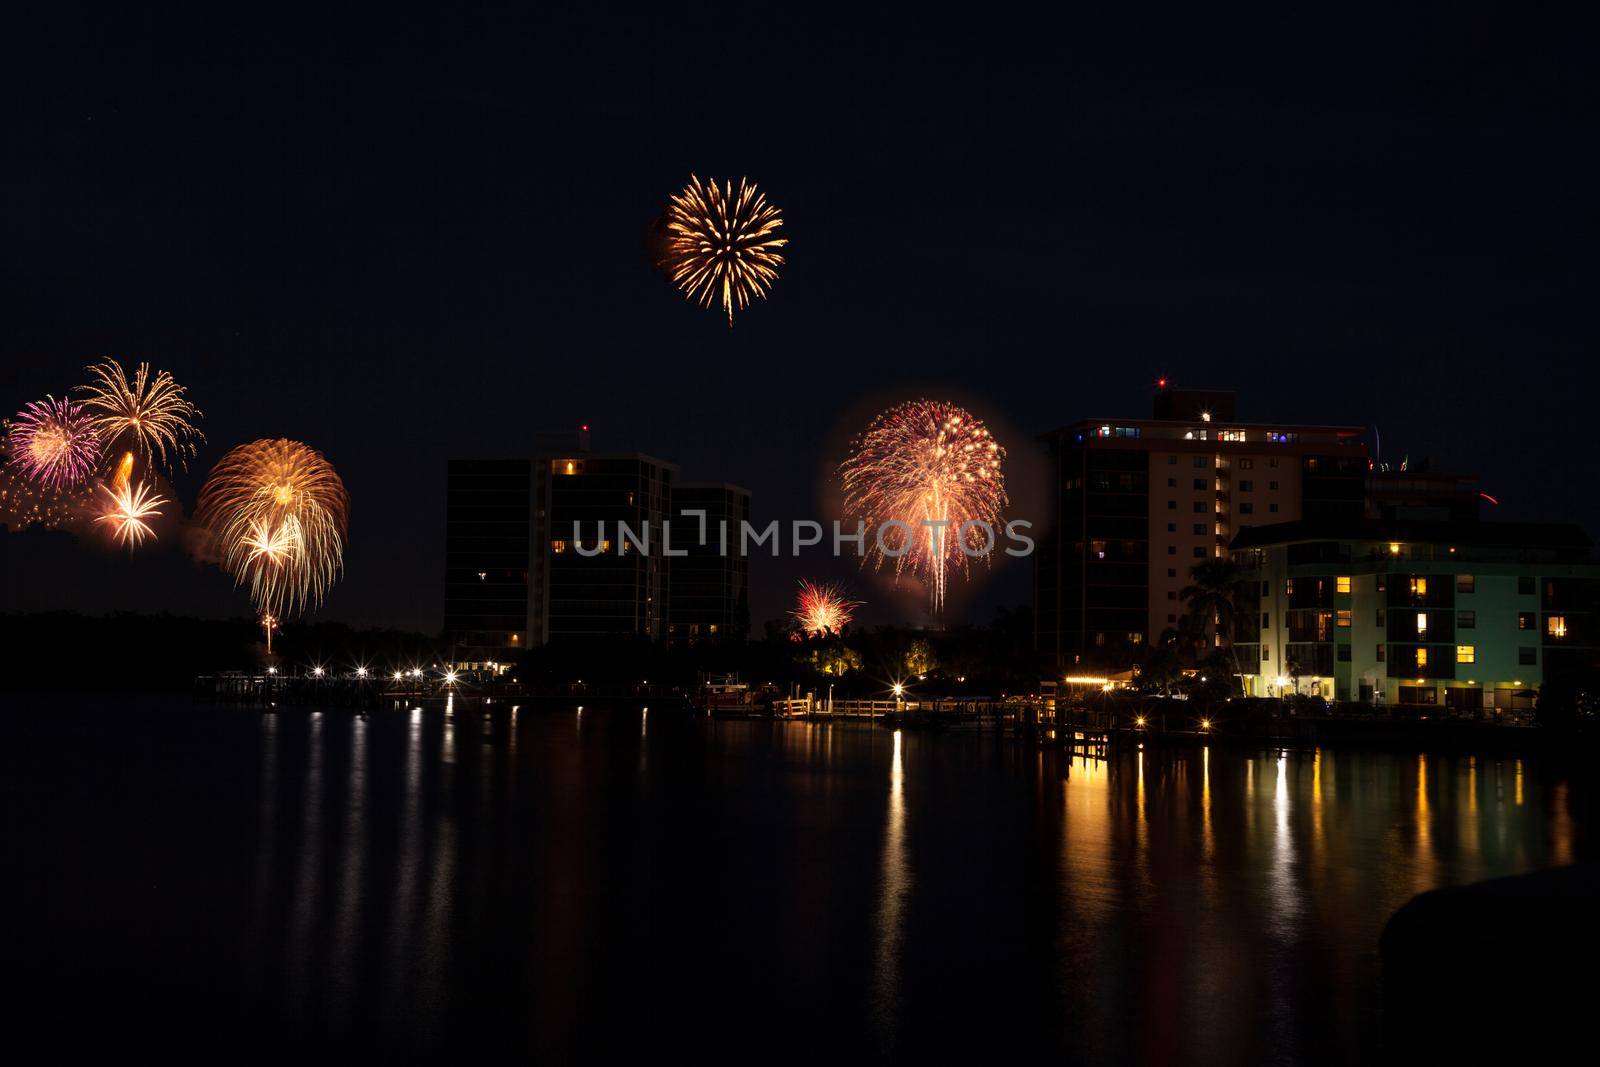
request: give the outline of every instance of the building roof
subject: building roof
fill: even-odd
[[[729,491],[747,496],[752,495],[749,489],[733,483],[714,481],[681,481],[676,483],[674,487],[674,491],[699,490],[716,490]]]
[[[1366,427],[1353,425],[1309,424],[1284,421],[1278,422],[1259,422],[1219,418],[1207,423],[1192,419],[1166,419],[1143,417],[1090,416],[1045,432],[1042,436],[1047,437],[1073,432],[1087,426],[1107,425],[1137,427],[1141,429],[1171,429],[1177,426],[1205,426],[1209,428],[1224,429],[1330,432],[1349,435],[1361,435],[1366,433]]]
[[[1468,546],[1590,548],[1594,544],[1584,530],[1575,524],[1465,521],[1349,520],[1306,519],[1297,521],[1243,528],[1231,542],[1231,548],[1247,548],[1306,541],[1383,541],[1449,544]]]

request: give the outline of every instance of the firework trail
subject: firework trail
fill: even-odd
[[[100,490],[109,498],[105,510],[93,521],[110,525],[114,540],[132,550],[155,535],[148,521],[162,516],[158,506],[168,502],[165,498],[155,495],[148,484],[130,485],[126,478],[118,477],[110,486],[102,485]],[[124,462],[123,468],[131,468],[131,463]]]
[[[755,297],[764,297],[778,276],[776,269],[784,263],[780,250],[789,242],[777,234],[783,224],[781,214],[754,185],[742,177],[736,193],[730,181],[719,187],[715,181],[704,182],[692,174],[688,186],[670,198],[662,221],[660,245],[655,254],[656,266],[690,299],[706,309],[719,300],[732,327],[735,304],[743,311]]]
[[[50,488],[63,490],[83,484],[94,471],[102,455],[101,443],[92,417],[75,401],[48,396],[44,401],[29,403],[14,419],[8,436],[10,461],[15,464],[32,480]]]
[[[807,636],[818,636],[828,633],[838,634],[853,620],[855,610],[862,602],[847,599],[844,588],[834,583],[816,583],[809,580],[801,580],[795,608],[791,613]]]
[[[148,363],[138,363],[131,381],[119,362],[108,359],[85,368],[93,382],[78,389],[84,394],[82,404],[92,415],[96,429],[108,453],[119,447],[131,449],[148,463],[157,463],[171,472],[173,464],[183,467],[205,437],[193,423],[202,413],[186,397],[187,390],[163,370],[152,374]]]
[[[336,471],[320,453],[301,443],[284,439],[263,439],[231,449],[214,467],[201,490],[194,522],[208,537],[219,564],[241,584],[247,584],[259,614],[282,618],[319,604],[342,570],[342,554],[348,519],[348,495]]]
[[[908,570],[928,581],[934,611],[944,608],[948,572],[956,566],[966,574],[968,557],[960,539],[965,535],[969,552],[991,549],[1007,503],[1002,466],[1006,454],[981,421],[955,404],[921,399],[896,406],[878,415],[856,441],[840,470],[847,514],[862,516],[868,523],[869,554],[879,566],[886,556],[871,530],[896,519],[910,527],[910,545],[903,540],[904,532],[892,527],[882,533],[883,544],[892,552],[906,548],[894,561],[897,576]],[[976,526],[960,532],[966,523],[988,523],[989,530]]]

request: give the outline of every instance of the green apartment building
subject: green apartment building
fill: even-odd
[[[1600,654],[1600,572],[1589,537],[1572,525],[1475,522],[1307,521],[1246,528],[1231,542],[1232,557],[1244,567],[1249,591],[1234,632],[1247,695],[1273,697],[1296,692],[1344,701],[1442,707],[1461,712],[1530,710],[1542,681],[1562,671],[1592,665]]]

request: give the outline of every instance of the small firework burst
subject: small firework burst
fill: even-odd
[[[161,517],[160,505],[167,503],[166,499],[156,495],[148,484],[131,485],[124,479],[117,479],[112,485],[100,487],[108,499],[105,509],[94,521],[110,525],[114,540],[132,550],[155,535],[148,521]]]
[[[320,602],[341,571],[349,503],[347,491],[333,467],[319,452],[302,443],[284,439],[263,439],[231,449],[213,468],[201,490],[195,522],[207,534],[218,561],[241,584],[248,584],[259,613],[281,619]]]
[[[65,489],[83,484],[95,470],[102,453],[101,442],[93,419],[79,402],[49,396],[43,401],[31,402],[14,419],[8,436],[10,458],[32,481],[56,489]]]
[[[829,633],[838,634],[852,621],[856,609],[862,602],[848,599],[843,587],[834,583],[818,583],[808,580],[801,580],[795,608],[792,613],[806,636],[818,636]]]
[[[0,524],[15,532],[34,526],[46,529],[62,529],[77,519],[86,490],[85,486],[63,489],[37,483],[26,475],[19,464],[10,461],[0,464]]]
[[[117,446],[132,449],[148,462],[158,462],[162,467],[183,466],[205,437],[193,423],[202,413],[186,397],[187,390],[166,371],[151,372],[149,363],[138,363],[131,380],[119,362],[108,359],[85,368],[94,381],[80,388],[84,395],[83,406],[89,410],[100,437],[108,451]]]
[[[732,327],[735,305],[743,311],[755,297],[764,297],[777,278],[787,240],[778,233],[783,224],[781,214],[753,184],[742,177],[736,191],[731,183],[704,182],[692,174],[688,185],[670,199],[661,224],[661,241],[655,257],[657,267],[692,301],[707,309],[719,301]]]
[[[949,571],[955,567],[966,573],[969,554],[986,555],[992,548],[1007,500],[1002,469],[1005,452],[981,421],[959,406],[939,401],[920,400],[896,406],[878,415],[853,445],[851,453],[840,469],[847,512],[865,518],[869,525],[904,524],[896,542],[896,527],[869,541],[876,564],[892,553],[897,576],[908,569],[928,582],[935,612],[943,609]]]

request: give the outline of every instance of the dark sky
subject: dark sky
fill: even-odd
[[[331,618],[432,630],[440,625],[445,457],[526,452],[538,431],[592,423],[597,447],[646,451],[681,463],[686,478],[736,481],[754,490],[758,518],[812,515],[841,444],[878,405],[927,394],[968,402],[1010,448],[1018,510],[1034,506],[1033,435],[1087,413],[1145,413],[1152,379],[1237,388],[1244,417],[1379,425],[1387,458],[1407,453],[1480,475],[1508,518],[1573,519],[1600,533],[1595,474],[1597,97],[1592,28],[1487,3],[1454,3],[1412,12],[1280,5],[1276,14],[1074,12],[1049,23],[989,8],[882,18],[851,9],[556,13],[525,3],[487,13],[391,6],[376,13],[168,22],[139,9],[11,25],[5,35],[0,173],[0,407],[66,390],[92,357],[150,360],[175,372],[205,411],[210,443],[180,488],[190,505],[201,475],[226,447],[260,436],[297,436],[330,456],[354,498],[347,576],[324,607]],[[773,297],[727,326],[689,305],[649,269],[642,239],[664,200],[690,173],[755,178],[784,211],[792,247]],[[6,584],[14,606],[242,613],[245,599],[171,550],[130,561],[54,537],[9,537]],[[787,559],[756,567],[754,619],[779,614],[796,576],[827,569]],[[955,614],[1028,599],[1027,568],[1012,565]],[[877,617],[912,617],[908,603],[878,601]]]

